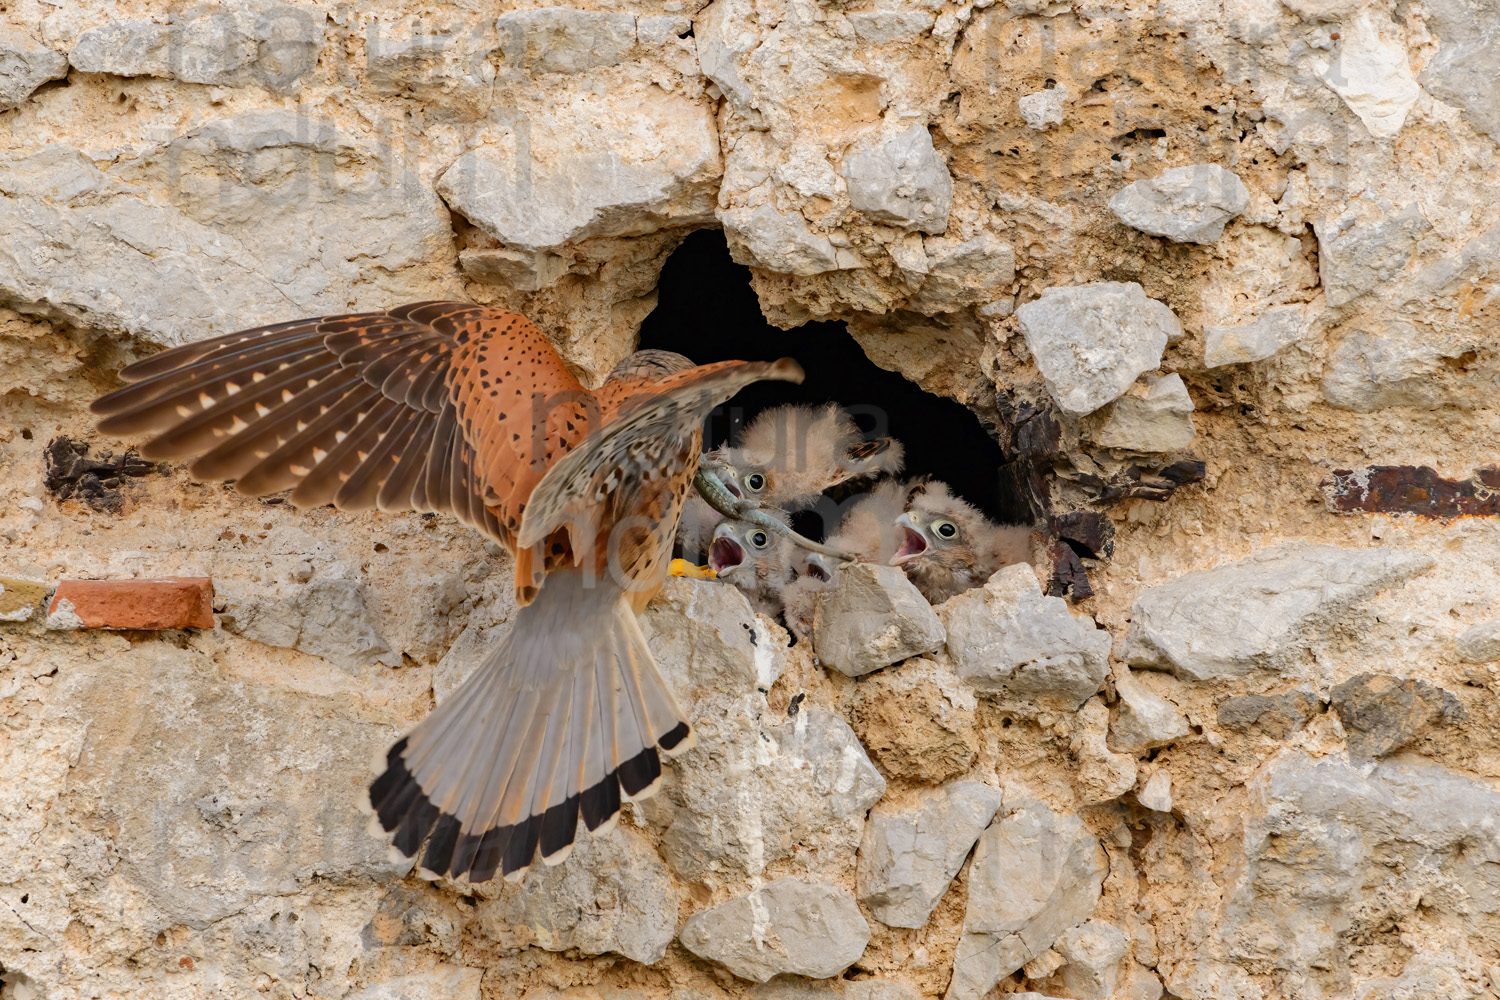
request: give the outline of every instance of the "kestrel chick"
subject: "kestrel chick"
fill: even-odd
[[[931,604],[938,604],[969,589],[982,585],[993,573],[1004,566],[1030,561],[1030,530],[1023,526],[994,524],[969,503],[953,495],[946,484],[935,480],[924,483],[911,493],[906,509],[893,523],[901,535],[900,543],[888,562],[900,566]]]
[[[826,540],[827,544],[863,561],[886,563],[890,561],[900,547],[903,537],[901,528],[896,525],[896,519],[906,510],[912,493],[921,488],[920,481],[904,481],[891,479],[879,482],[867,493],[860,495],[849,504],[839,524],[837,532]]]
[[[890,438],[866,440],[848,411],[832,403],[821,406],[787,405],[762,411],[747,427],[738,446],[719,446],[709,455],[726,487],[736,496],[790,512],[812,506],[827,489],[853,479],[899,473],[905,453],[900,442]],[[684,510],[679,535],[684,556],[692,561],[707,551],[721,516],[700,499],[690,498]]]
[[[800,641],[810,638],[818,594],[830,586],[838,568],[838,561],[818,553],[802,552],[803,564],[799,575],[783,588],[781,596],[783,617],[789,630]]]
[[[825,490],[851,479],[899,473],[904,461],[904,448],[892,438],[865,440],[853,418],[841,406],[831,403],[822,406],[786,405],[763,411],[749,424],[738,447],[716,449],[714,455],[736,470],[744,493],[788,512],[811,506]]]
[[[784,538],[753,524],[727,519],[716,526],[708,557],[708,563],[719,579],[731,582],[745,593],[757,611],[773,618],[782,610],[782,590],[795,576],[794,561],[799,554],[808,555]]]

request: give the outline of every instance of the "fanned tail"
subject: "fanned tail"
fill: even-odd
[[[551,573],[534,602],[518,610],[513,628],[457,691],[387,753],[387,769],[370,787],[371,802],[384,829],[395,834],[394,845],[429,871],[482,883],[498,873],[517,878],[539,852],[544,862],[559,863],[571,849],[580,818],[591,833],[616,821],[621,801],[648,796],[660,783],[660,753],[681,752],[691,743],[688,722],[655,664],[621,590],[606,580],[588,580],[582,570]]]

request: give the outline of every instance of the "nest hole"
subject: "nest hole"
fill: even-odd
[[[701,364],[733,359],[767,361],[789,355],[802,364],[808,376],[802,384],[761,383],[748,387],[711,417],[705,431],[705,448],[728,441],[762,410],[789,403],[821,404],[833,401],[847,408],[867,433],[898,438],[905,446],[905,475],[938,478],[997,523],[1022,523],[1029,520],[1027,504],[1000,472],[1007,461],[1002,449],[973,411],[953,400],[928,393],[898,373],[882,369],[869,359],[841,322],[812,322],[792,330],[781,330],[766,322],[751,284],[750,268],[733,262],[722,231],[703,229],[690,235],[667,261],[658,288],[658,305],[642,324],[640,348],[676,351]],[[827,518],[816,509],[798,518],[797,529],[822,538]]]

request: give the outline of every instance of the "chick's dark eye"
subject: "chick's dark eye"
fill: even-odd
[[[768,537],[764,531],[756,531],[751,536],[752,545],[758,548],[765,547],[768,543]]]
[[[746,485],[750,490],[758,492],[764,489],[765,485],[765,477],[761,474],[757,473],[753,473],[746,478]]]
[[[945,538],[953,538],[957,533],[957,529],[955,525],[950,522],[941,522],[936,527],[937,534]]]

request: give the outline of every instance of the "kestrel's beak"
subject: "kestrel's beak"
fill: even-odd
[[[729,522],[721,522],[715,531],[709,554],[709,564],[717,576],[724,576],[743,564],[746,554],[744,549],[731,533],[732,529]]]
[[[890,561],[891,565],[899,565],[924,554],[930,549],[930,543],[924,532],[913,522],[908,513],[903,513],[893,522],[901,530],[902,540],[895,554]]]
[[[827,559],[819,553],[808,553],[803,575],[826,582],[831,579],[832,569]]]

